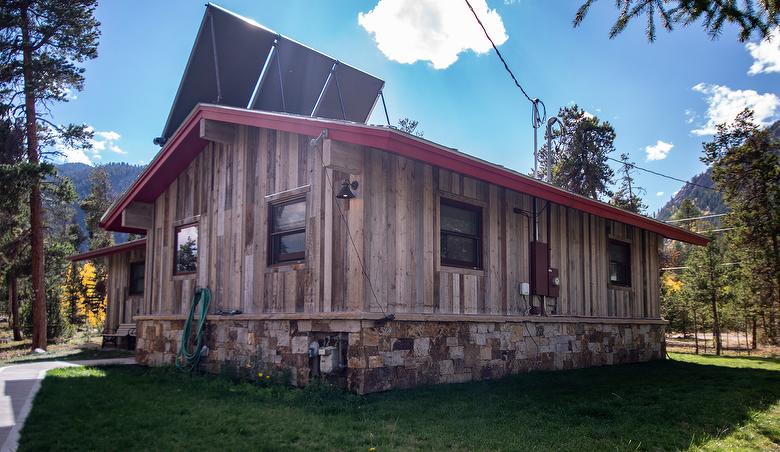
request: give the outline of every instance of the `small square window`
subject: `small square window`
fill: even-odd
[[[175,229],[175,239],[174,274],[189,274],[197,272],[198,240],[198,229],[197,224],[191,224],[180,226]]]
[[[449,200],[442,198],[440,214],[441,240],[441,261],[443,265],[477,269],[481,269],[482,261],[482,208]]]
[[[144,290],[145,262],[130,263],[129,287],[128,290],[130,295],[138,295],[143,294]]]
[[[270,212],[269,244],[270,244],[269,265],[299,261],[305,260],[305,237],[306,215],[306,203],[305,198],[299,198],[271,205]]]
[[[623,286],[631,286],[631,255],[630,244],[625,242],[610,240],[608,245],[609,267],[609,278],[611,284]]]

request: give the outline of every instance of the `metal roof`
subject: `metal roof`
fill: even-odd
[[[326,128],[330,139],[366,146],[403,156],[562,205],[658,233],[665,237],[705,246],[709,240],[705,237],[675,226],[618,208],[609,204],[575,194],[509,169],[391,128],[334,120],[211,105],[197,105],[170,140],[122,197],[106,212],[101,220],[101,226],[113,231],[144,232],[121,226],[121,212],[133,201],[152,203],[166,189],[203,149],[207,142],[199,136],[200,119],[206,119],[307,135],[315,138]]]
[[[94,259],[139,248],[145,247],[146,243],[146,238],[143,238],[126,242],[119,244],[101,248],[70,256],[69,260],[73,262]]]
[[[229,106],[345,120],[366,123],[384,85],[382,80],[279,34],[253,21],[213,4],[208,3],[162,135],[163,140],[168,140],[198,103],[212,103]]]

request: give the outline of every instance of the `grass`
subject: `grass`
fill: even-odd
[[[370,450],[519,450],[765,450],[780,449],[780,361],[771,359],[725,358],[676,354],[666,361],[561,372],[524,374],[500,380],[436,386],[370,395],[363,397],[343,393],[316,385],[304,390],[236,384],[214,377],[181,375],[170,369],[150,369],[134,366],[57,369],[47,375],[22,433],[20,450],[113,450],[136,449],[175,450]]]
[[[31,353],[31,342],[28,338],[20,341],[11,341],[0,343],[0,366],[9,364],[57,360],[85,360],[115,358],[133,356],[134,352],[122,348],[100,349],[98,343],[92,342],[92,338],[80,336],[62,343],[49,344],[46,354],[39,354]],[[100,340],[99,336],[96,340]]]

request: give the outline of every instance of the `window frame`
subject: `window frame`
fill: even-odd
[[[173,276],[191,276],[196,274],[198,270],[200,251],[199,240],[200,238],[199,221],[192,221],[174,226],[173,235],[174,252],[173,253]],[[181,229],[185,229],[191,227],[195,227],[197,232],[198,238],[196,242],[197,247],[195,265],[195,269],[192,271],[180,271],[177,269],[178,251],[179,246],[178,241],[178,233]]]
[[[308,211],[308,203],[306,194],[277,200],[269,202],[268,211],[268,253],[267,260],[269,266],[277,266],[290,265],[300,263],[306,261],[306,214]],[[303,227],[287,229],[277,231],[275,224],[274,209],[288,205],[302,203],[304,204],[304,222]],[[276,246],[276,239],[286,236],[300,234],[301,232],[304,236],[304,247],[301,252],[289,253],[277,253]]]
[[[128,288],[128,295],[143,295],[145,287],[145,261],[138,261],[129,263]],[[143,266],[143,271],[141,274],[141,280],[143,283],[139,292],[134,289],[133,269],[139,266]]]
[[[631,263],[632,259],[632,244],[629,242],[612,238],[609,238],[607,250],[608,270],[608,284],[620,288],[632,288],[632,267]],[[625,272],[626,280],[613,281],[611,278],[612,272],[611,268],[613,263],[618,261],[612,261],[610,249],[614,245],[624,247],[627,253],[627,262],[622,263],[625,267]]]
[[[444,267],[451,267],[474,270],[483,270],[484,237],[484,210],[482,206],[444,197],[440,197],[439,210],[439,243],[440,265]],[[466,234],[460,232],[447,230],[443,227],[441,207],[444,205],[473,212],[477,214],[476,235]],[[467,262],[448,258],[443,255],[444,248],[442,245],[446,236],[454,236],[476,241],[475,258],[477,262]]]

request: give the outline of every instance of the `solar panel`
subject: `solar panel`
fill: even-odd
[[[339,119],[366,123],[384,84],[382,80],[345,64],[216,5],[208,4],[162,136],[164,140],[169,138],[198,103],[212,103],[236,107]]]

